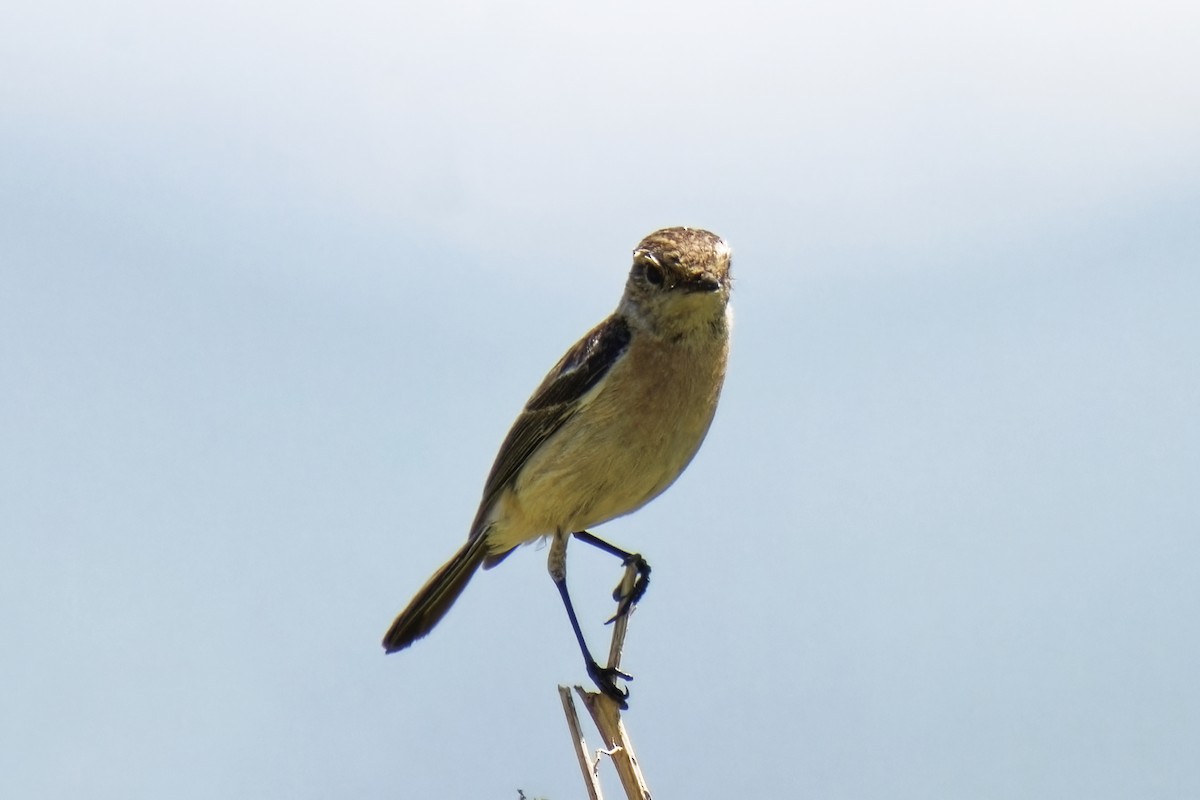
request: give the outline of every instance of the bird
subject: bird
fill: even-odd
[[[642,508],[672,485],[696,455],[713,421],[726,372],[732,323],[731,247],[719,235],[694,227],[668,227],[649,234],[633,250],[631,267],[617,309],[570,348],[533,392],[501,445],[487,479],[466,543],[426,581],[388,629],[382,641],[386,653],[401,651],[429,633],[446,614],[478,570],[494,568],[521,545],[551,538],[548,569],[564,604],[589,675],[603,693],[624,706],[629,693],[615,682],[632,676],[614,668],[600,666],[590,654],[566,586],[565,546],[572,536],[637,565],[638,579],[633,590],[619,599],[618,615],[627,614],[647,588],[650,567],[642,556],[611,545],[587,530]]]

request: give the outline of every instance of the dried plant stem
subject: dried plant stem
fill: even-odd
[[[571,734],[577,758],[588,794],[590,800],[603,800],[598,771],[598,759],[594,761],[589,758],[586,742],[583,735],[574,703],[568,687],[559,685],[558,689]]]

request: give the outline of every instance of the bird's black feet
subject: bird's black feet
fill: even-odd
[[[622,710],[627,710],[628,690],[619,688],[616,684],[617,678],[628,681],[632,680],[632,676],[618,669],[609,667],[602,667],[593,660],[589,658],[587,669],[590,677],[601,692],[617,703]]]
[[[625,583],[624,576],[613,592],[613,598],[618,604],[617,610],[613,617],[607,620],[606,624],[610,624],[619,618],[627,616],[635,605],[641,600],[648,588],[651,569],[647,561],[639,554],[630,554],[624,563],[626,567],[633,565],[637,572],[637,576],[630,591],[626,594],[623,590]]]

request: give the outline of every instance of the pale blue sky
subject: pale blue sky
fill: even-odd
[[[540,550],[527,549],[477,579],[442,627],[411,650],[385,659],[377,643],[396,611],[464,538],[489,464],[517,409],[560,353],[617,303],[632,247],[649,230],[677,223],[710,227],[734,245],[736,331],[727,391],[709,440],[681,482],[647,509],[596,531],[649,557],[655,581],[632,623],[625,664],[635,675],[629,724],[653,790],[664,797],[954,798],[1172,798],[1200,796],[1200,498],[1200,50],[1200,11],[1186,3],[705,3],[177,4],[62,2],[4,10],[0,31],[0,696],[0,796],[19,798],[370,798],[582,797],[554,685],[586,678]],[[599,651],[616,565],[579,546],[570,558],[574,591]]]

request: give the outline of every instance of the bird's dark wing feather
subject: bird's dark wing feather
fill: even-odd
[[[472,537],[481,535],[483,518],[501,491],[513,481],[532,454],[578,410],[578,401],[594,387],[628,348],[631,336],[629,325],[622,316],[613,315],[593,329],[571,348],[548,374],[529,400],[501,446],[485,485],[481,505],[471,532]]]

